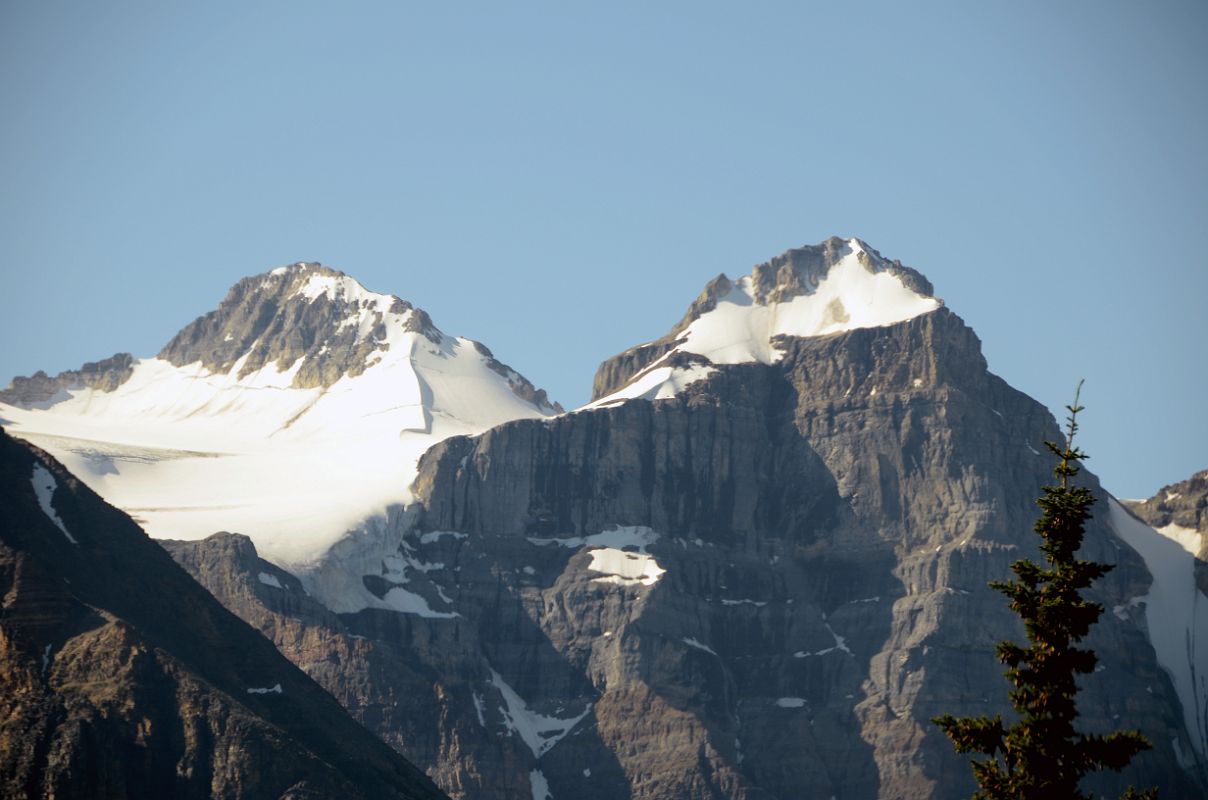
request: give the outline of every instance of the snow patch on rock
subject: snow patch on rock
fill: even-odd
[[[647,548],[660,538],[659,534],[645,526],[615,526],[610,529],[586,536],[554,538],[529,537],[528,541],[537,546],[556,545],[569,548],[588,548],[591,559],[588,570],[604,575],[594,581],[622,585],[655,585],[665,572],[652,555],[647,554]]]
[[[247,691],[250,694],[258,694],[262,695],[269,694],[283,694],[283,689],[280,683],[278,683],[271,687],[248,688]]]
[[[665,571],[651,555],[620,550],[613,548],[603,548],[590,551],[591,562],[588,567],[589,571],[602,573],[606,577],[594,578],[595,582],[610,583],[620,585],[642,585],[651,586],[658,582]]]
[[[532,800],[554,800],[550,792],[547,780],[542,772],[538,769],[534,768],[530,773],[530,780]]]
[[[575,727],[592,709],[591,703],[577,716],[563,719],[538,713],[530,709],[528,705],[502,677],[497,671],[491,670],[491,682],[502,696],[505,705],[499,709],[509,732],[519,736],[532,752],[535,758],[539,758],[551,749]]]
[[[279,589],[284,589],[284,587],[276,576],[263,571],[259,573],[258,578],[259,582],[268,586]]]
[[[55,510],[51,502],[58,485],[53,475],[41,463],[35,463],[31,478],[31,483],[40,507],[43,512],[60,530],[72,544],[79,544],[68,530]]]
[[[719,655],[712,648],[692,637],[682,637],[681,641],[690,646],[716,656]]]
[[[660,366],[673,354],[673,350],[641,373],[632,381],[617,391],[588,404],[579,410],[599,408],[618,404],[631,399],[658,400],[673,398],[686,387],[716,372],[716,368],[708,365],[694,364],[686,367],[676,366]]]
[[[460,617],[459,613],[455,611],[447,612],[434,610],[423,596],[410,591],[402,587],[394,587],[387,592],[382,599],[387,606],[400,613],[413,614],[426,618],[445,619]]]

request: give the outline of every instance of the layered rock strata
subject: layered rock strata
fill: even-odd
[[[815,338],[781,338],[778,362],[728,365],[664,401],[635,401],[544,420],[523,420],[439,443],[421,459],[414,508],[396,510],[375,540],[381,566],[359,580],[382,596],[415,598],[414,613],[362,612],[333,615],[307,601],[302,588],[255,586],[256,562],[236,569],[214,541],[193,545],[211,566],[172,550],[209,586],[336,695],[352,713],[430,773],[454,797],[510,798],[548,791],[553,798],[794,797],[957,798],[972,792],[970,769],[928,720],[937,713],[1009,712],[995,642],[1023,635],[1001,596],[986,587],[1020,557],[1038,557],[1032,530],[1040,487],[1052,478],[1042,442],[1061,437],[1049,412],[987,371],[976,337],[954,314],[942,309],[898,324]],[[1111,609],[1090,638],[1102,668],[1084,680],[1080,706],[1087,731],[1139,726],[1156,744],[1126,772],[1086,782],[1097,792],[1157,784],[1174,797],[1201,792],[1202,770],[1180,717],[1178,700],[1130,603],[1151,581],[1142,561],[1112,533],[1103,504],[1088,531],[1085,556],[1119,565],[1094,591]]]

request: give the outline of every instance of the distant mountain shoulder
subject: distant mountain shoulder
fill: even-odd
[[[65,399],[69,390],[92,388],[101,391],[112,391],[126,381],[133,373],[133,356],[128,353],[119,353],[101,361],[85,363],[79,370],[62,371],[53,377],[41,370],[30,376],[16,376],[6,388],[0,391],[0,403],[27,408],[41,404],[51,405],[61,399]]]
[[[1160,528],[1173,524],[1208,535],[1208,468],[1182,481],[1163,487],[1150,498],[1143,500],[1121,500],[1128,508],[1153,527]]]
[[[39,797],[309,798],[318,797],[432,799],[443,796],[425,776],[346,715],[333,698],[280,655],[268,641],[221,606],[125,515],[100,499],[47,454],[0,431],[0,719],[0,795]]]
[[[1208,470],[1202,470],[1183,481],[1165,486],[1147,500],[1124,500],[1120,502],[1146,523],[1168,536],[1187,540],[1196,556],[1196,584],[1203,594],[1208,595]]]

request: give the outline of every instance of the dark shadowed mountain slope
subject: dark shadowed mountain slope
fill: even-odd
[[[124,514],[104,503],[48,455],[0,431],[0,720],[0,794],[6,797],[347,798],[438,798],[442,796],[425,776],[348,717],[335,700],[284,658],[262,636],[222,607]]]

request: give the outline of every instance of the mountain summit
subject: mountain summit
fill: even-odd
[[[314,263],[299,263],[239,281],[217,308],[182,329],[155,358],[135,359],[123,354],[52,378],[43,374],[16,379],[0,396],[0,414],[12,433],[44,447],[111,502],[132,514],[155,536],[182,539],[202,537],[219,530],[238,530],[251,535],[268,558],[298,568],[315,560],[348,531],[394,504],[406,503],[417,457],[435,442],[450,435],[476,433],[510,419],[548,416],[562,410],[522,376],[498,361],[482,343],[441,333],[426,312],[399,298],[369,291],[345,274]]]
[[[723,274],[711,281],[682,318],[665,337],[632,348],[604,362],[598,370],[593,389],[593,406],[608,405],[637,397],[659,399],[673,396],[683,387],[710,374],[716,365],[759,362],[767,365],[780,360],[783,337],[811,337],[894,324],[937,309],[943,304],[932,295],[932,286],[921,274],[897,261],[889,261],[860,240],[831,238],[818,245],[796,248],[753,268],[751,274],[733,281]]]

